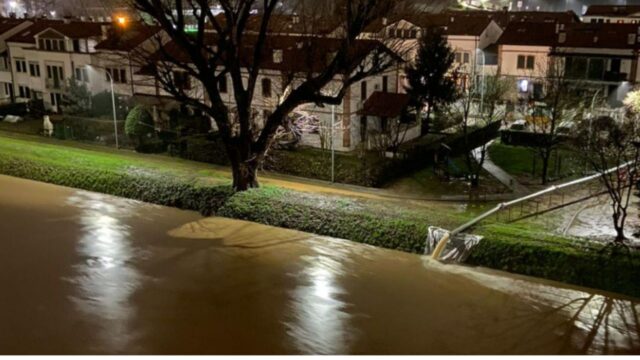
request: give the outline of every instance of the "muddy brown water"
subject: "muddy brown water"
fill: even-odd
[[[80,353],[187,354],[497,354],[640,353],[639,304],[636,300],[498,272],[430,262],[427,258],[304,233],[221,218],[204,218],[194,213],[77,190],[0,176],[0,354],[76,354]]]

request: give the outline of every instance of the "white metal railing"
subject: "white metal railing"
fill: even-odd
[[[495,214],[500,211],[514,206],[543,196],[560,190],[589,182],[611,173],[628,167],[635,163],[632,161],[596,174],[558,185],[554,185],[540,191],[509,201],[498,204],[497,206],[449,232],[439,241],[432,254],[433,259],[438,259],[450,239],[456,235],[472,227],[481,221]]]

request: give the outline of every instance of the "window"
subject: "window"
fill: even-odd
[[[367,82],[365,81],[361,81],[361,90],[360,88],[361,96],[361,101],[365,101],[367,97]]]
[[[73,51],[76,52],[80,52],[80,43],[78,39],[73,39]]]
[[[126,84],[127,82],[126,70],[125,69],[113,68],[105,68],[106,72],[105,71],[106,82],[110,82],[112,79],[114,83],[121,83]]]
[[[386,93],[387,91],[388,93],[388,76],[384,75],[382,79],[382,91]]]
[[[25,98],[27,99],[31,97],[30,90],[27,86],[23,86],[21,85],[17,88],[19,88],[19,97],[21,98]]]
[[[470,54],[467,52],[457,52],[454,54],[455,58],[455,62],[461,64],[468,64],[470,61]]]
[[[174,81],[174,85],[179,89],[185,90],[189,90],[191,88],[189,75],[185,72],[181,71],[174,71],[173,73]]]
[[[15,60],[16,66],[16,72],[21,73],[26,73],[27,71],[26,61],[23,59],[17,59]]]
[[[533,56],[527,56],[526,67],[528,69],[534,69],[535,63],[535,57]]]
[[[40,70],[39,63],[35,62],[29,62],[29,72],[32,77],[40,77]]]
[[[65,42],[63,39],[42,39],[42,38],[38,40],[38,44],[39,48],[43,50],[54,51],[66,51]]]
[[[522,55],[518,55],[517,60],[517,68],[520,69],[527,69],[531,70],[534,69],[535,63],[535,56],[527,55],[529,56]]]
[[[218,81],[218,88],[220,93],[227,93],[228,89],[227,80],[227,76],[225,75],[221,77],[220,77]]]
[[[262,82],[262,96],[267,98],[271,97],[272,90],[271,87],[271,80],[267,78],[263,78],[261,84]]]
[[[75,69],[75,77],[77,81],[86,82],[88,82],[89,81],[87,68],[85,67],[78,67],[76,68]]]

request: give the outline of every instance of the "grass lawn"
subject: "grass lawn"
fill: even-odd
[[[426,197],[433,196],[439,196],[445,194],[468,195],[475,195],[480,196],[488,194],[502,194],[510,191],[502,184],[485,171],[482,170],[479,188],[474,190],[470,188],[469,183],[462,177],[455,178],[453,174],[460,173],[466,166],[463,157],[452,160],[452,165],[450,170],[452,177],[449,182],[434,173],[433,168],[429,167],[413,173],[409,176],[398,179],[389,184],[384,188],[401,193],[412,193]]]
[[[540,184],[542,171],[542,162],[539,156],[534,149],[526,147],[505,145],[496,140],[489,148],[489,156],[492,161],[507,172],[515,177],[524,184]],[[549,162],[549,179],[554,180],[569,178],[582,174],[584,170],[584,163],[575,152],[570,149],[564,148],[559,148],[552,156]],[[534,170],[534,160],[535,162],[535,173]]]

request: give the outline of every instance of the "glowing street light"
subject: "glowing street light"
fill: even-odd
[[[56,12],[57,11],[53,10],[49,12],[52,18],[55,18]]]
[[[116,18],[117,24],[121,26],[125,26],[127,22],[127,18],[123,16],[117,16]]]

